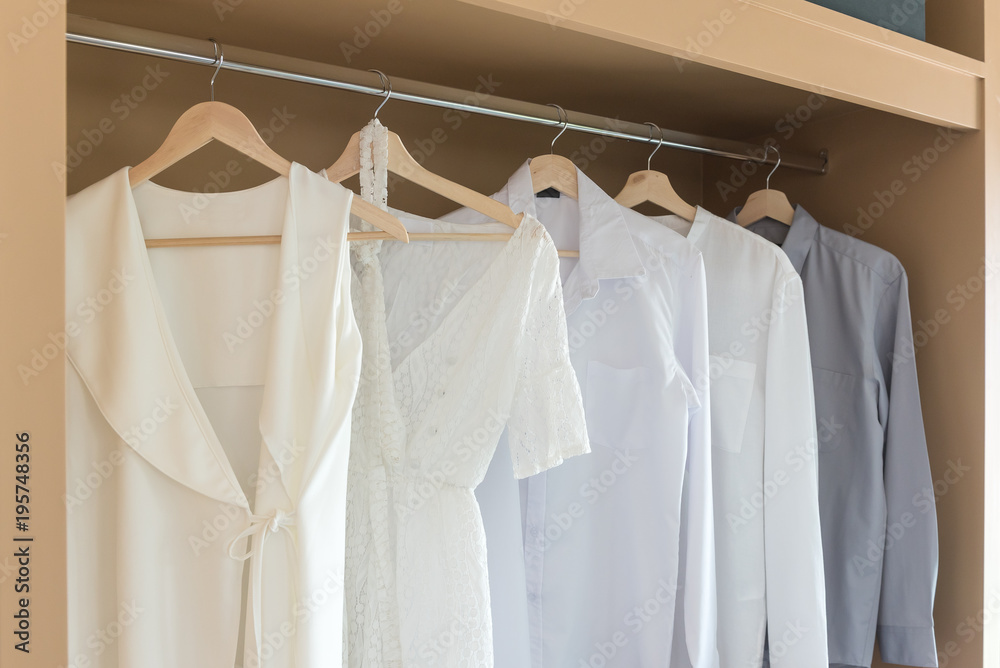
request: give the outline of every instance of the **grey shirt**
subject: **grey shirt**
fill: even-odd
[[[876,629],[882,658],[887,663],[926,667],[937,666],[932,613],[938,566],[937,527],[933,488],[919,398],[906,275],[900,263],[891,253],[821,225],[799,206],[790,227],[767,218],[747,227],[783,248],[803,281],[812,362],[819,445],[819,490],[826,590],[830,666],[871,666]]]

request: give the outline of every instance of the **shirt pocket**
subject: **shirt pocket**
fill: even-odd
[[[646,367],[617,368],[595,361],[589,361],[587,368],[585,395],[585,407],[588,432],[591,443],[612,449],[645,449],[665,441],[672,425],[682,421],[684,431],[694,391],[686,377],[675,369],[669,371],[666,378],[662,372]]]
[[[817,425],[818,451],[823,452],[833,452],[861,438],[866,417],[875,410],[874,383],[857,376],[833,371],[813,366],[813,379],[815,394],[815,406]]]
[[[751,362],[713,355],[710,355],[711,438],[713,446],[722,451],[737,454],[741,452],[753,394],[757,365]]]

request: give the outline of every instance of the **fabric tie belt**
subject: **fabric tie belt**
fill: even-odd
[[[295,537],[289,527],[294,524],[292,515],[277,508],[271,515],[251,515],[251,524],[233,539],[228,548],[230,557],[239,561],[250,559],[251,573],[248,592],[248,609],[252,613],[256,654],[249,662],[246,656],[243,661],[253,668],[260,668],[263,645],[261,601],[262,591],[263,554],[266,537],[283,529],[288,535],[291,545],[295,547]],[[241,554],[233,552],[247,537],[251,538],[250,548]]]

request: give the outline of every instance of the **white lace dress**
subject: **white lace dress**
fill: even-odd
[[[550,237],[538,220],[526,217],[508,242],[445,242],[380,245],[380,241],[355,244],[353,301],[363,341],[362,377],[354,410],[348,486],[345,634],[347,666],[381,668],[421,666],[492,667],[493,655],[485,535],[473,489],[482,481],[503,429],[507,426],[514,469],[519,478],[535,474],[589,449],[579,385],[569,358],[557,252]],[[383,279],[383,259],[391,255],[392,284],[387,294]]]

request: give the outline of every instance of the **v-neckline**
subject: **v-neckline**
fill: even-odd
[[[217,460],[222,471],[245,509],[252,515],[258,503],[251,505],[235,472],[232,462],[222,445],[215,428],[209,419],[202,403],[195,390],[186,367],[177,347],[173,332],[163,306],[161,295],[152,267],[137,203],[131,186],[126,183],[125,194],[129,208],[128,215],[136,245],[134,249],[145,276],[156,321],[166,356],[178,386],[195,419],[210,450]],[[282,180],[286,180],[284,214],[281,224],[281,238],[279,246],[279,264],[275,284],[279,284],[282,273],[280,258],[284,256],[288,244],[294,241],[296,225],[294,207],[289,206],[293,196],[291,175],[276,178],[252,188],[218,194],[215,196],[237,196],[268,187]],[[266,407],[262,406],[257,420],[260,445],[256,470],[260,474],[260,456],[265,444],[259,428],[260,415]],[[196,194],[152,184],[158,189],[172,196]],[[271,336],[264,365],[273,358],[275,338]],[[262,385],[264,401],[267,402],[267,377]]]
[[[526,215],[497,254],[489,263],[484,271],[458,299],[451,310],[443,316],[438,326],[400,358],[396,364],[392,363],[391,354],[389,360],[390,373],[395,380],[398,371],[411,360],[417,352],[421,350],[440,334],[451,321],[455,315],[475,291],[479,290],[500,264],[500,260],[509,254],[522,235],[522,231],[536,219]],[[388,313],[385,308],[385,295],[383,282],[383,294],[379,296],[381,301],[379,305],[384,313],[383,324],[387,341],[391,337],[388,328]],[[383,272],[380,256],[376,256],[376,260],[379,264],[379,271]],[[415,220],[424,220],[415,216],[406,216]],[[436,223],[441,221],[430,221]]]

